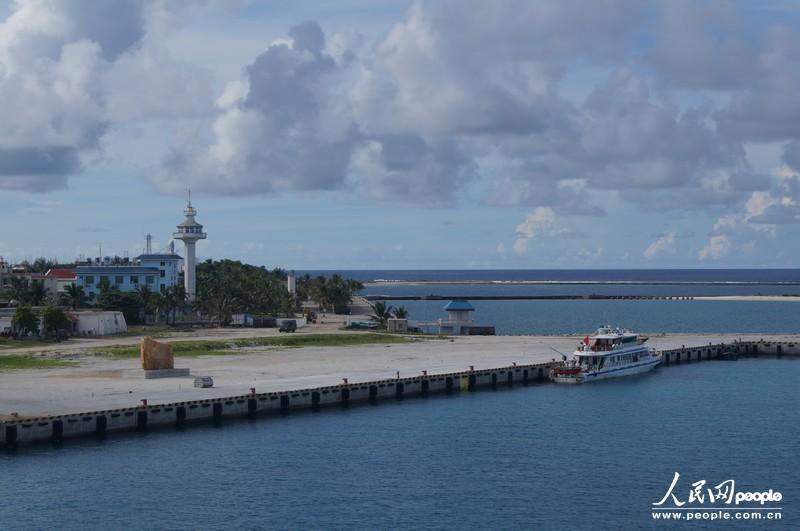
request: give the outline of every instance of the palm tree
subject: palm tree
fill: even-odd
[[[165,294],[160,292],[153,292],[150,304],[155,318],[155,322],[158,323],[161,317],[167,310],[167,304]]]
[[[171,319],[170,324],[174,325],[176,318],[177,310],[185,304],[186,298],[186,293],[184,287],[180,285],[175,285],[167,288],[164,295],[165,297],[165,308],[171,315]]]
[[[324,311],[329,309],[329,297],[327,287],[327,282],[324,276],[318,276],[310,280],[309,287],[309,292],[310,296],[320,307],[320,309]]]
[[[392,317],[392,306],[387,306],[385,302],[378,301],[371,305],[373,312],[373,314],[370,319],[377,322],[381,328],[385,328],[387,324],[388,319]]]
[[[73,310],[77,310],[77,308],[86,304],[87,298],[83,286],[78,286],[74,283],[70,283],[65,290],[65,296],[68,304]]]
[[[154,293],[152,292],[147,284],[143,284],[136,288],[136,293],[142,306],[142,310],[145,324],[147,321],[147,316],[151,313],[153,306]]]
[[[400,319],[407,319],[409,315],[409,314],[408,310],[404,307],[402,306],[398,306],[400,307],[395,308],[393,314],[394,312],[394,317]]]
[[[10,294],[10,298],[19,302],[20,303],[26,303],[29,297],[29,284],[27,279],[23,277],[11,276],[8,280],[8,290]]]
[[[98,281],[97,287],[101,295],[105,294],[110,292],[113,288],[110,281],[107,277],[103,277]]]
[[[32,281],[29,288],[28,292],[28,296],[30,303],[34,306],[40,306],[43,302],[47,295],[47,291],[44,285],[44,281]]]

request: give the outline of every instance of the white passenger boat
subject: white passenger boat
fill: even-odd
[[[550,370],[550,379],[559,383],[583,383],[608,378],[632,375],[652,370],[661,362],[662,358],[656,351],[643,345],[646,339],[640,339],[638,334],[626,329],[604,326],[583,340],[573,354],[573,359],[564,361]]]

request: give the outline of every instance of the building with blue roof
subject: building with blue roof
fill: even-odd
[[[463,322],[463,326],[471,326],[473,322],[469,312],[475,312],[475,308],[466,300],[453,300],[444,306],[444,310],[448,313],[448,320],[455,327],[460,327]]]
[[[151,291],[160,291],[159,270],[151,267],[106,265],[102,266],[75,266],[76,284],[83,288],[90,300],[95,299],[100,292],[99,286],[106,280],[111,287],[122,292],[130,292],[135,291],[141,286],[148,286]]]
[[[76,284],[82,287],[91,301],[101,293],[99,287],[105,279],[112,288],[122,292],[134,292],[141,286],[146,286],[153,292],[165,292],[167,288],[179,284],[180,265],[182,258],[174,253],[154,254],[141,254],[132,264],[125,264],[111,263],[105,264],[101,262],[94,265],[78,266],[74,268]]]
[[[181,264],[182,260],[181,256],[174,253],[169,253],[165,254],[142,254],[136,258],[140,266],[158,269],[159,273],[159,291],[164,292],[167,287],[178,285],[180,281]]]
[[[447,303],[443,308],[448,314],[448,319],[440,319],[433,321],[413,321],[409,323],[409,328],[416,329],[424,333],[451,335],[494,335],[495,331],[493,326],[477,326],[470,315],[476,309],[466,300],[457,299]]]

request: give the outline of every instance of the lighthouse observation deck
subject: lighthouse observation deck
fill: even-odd
[[[189,202],[185,210],[184,209],[185,220],[176,227],[176,230],[173,234],[173,238],[182,240],[185,242],[190,241],[194,241],[207,238],[207,234],[203,230],[203,226],[196,221],[195,218],[197,212]]]

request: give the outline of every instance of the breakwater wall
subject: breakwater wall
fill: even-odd
[[[663,357],[661,365],[666,366],[676,363],[682,363],[718,359],[729,354],[734,354],[741,357],[756,357],[760,355],[781,357],[786,356],[800,356],[800,343],[790,342],[762,341],[738,341],[731,343],[710,344],[701,346],[684,346],[672,349],[660,350]]]
[[[547,382],[550,370],[556,362],[548,362],[478,370],[471,370],[441,374],[423,374],[416,376],[355,383],[344,381],[338,385],[278,392],[258,393],[253,388],[249,394],[227,397],[159,404],[72,414],[22,418],[0,422],[0,447],[15,448],[19,445],[50,441],[58,443],[68,438],[91,436],[104,436],[108,433],[124,431],[145,431],[158,428],[181,427],[194,422],[220,421],[227,417],[246,417],[253,418],[275,414],[287,414],[290,410],[307,409],[313,410],[335,406],[346,406],[352,403],[422,397],[432,394],[470,392],[483,388],[541,383]],[[736,341],[738,342],[679,347],[661,351],[663,358],[662,367],[686,363],[718,359],[732,352],[741,357],[774,356],[800,356],[800,342]]]

